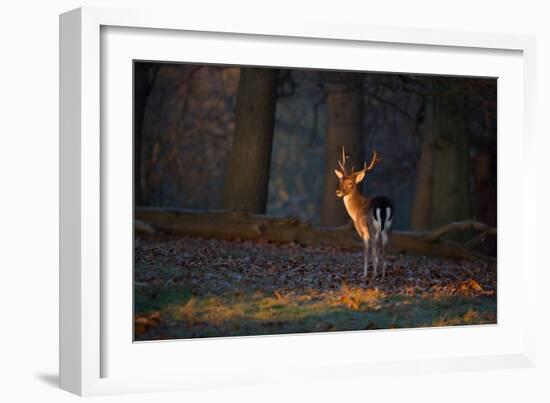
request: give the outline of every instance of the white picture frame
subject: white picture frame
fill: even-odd
[[[499,180],[499,278],[498,325],[418,330],[353,332],[325,335],[296,335],[146,343],[131,343],[131,321],[119,320],[127,315],[131,285],[127,276],[128,228],[131,223],[131,209],[121,220],[105,212],[129,207],[111,205],[112,181],[119,183],[132,168],[128,163],[127,136],[120,135],[121,143],[112,143],[113,136],[106,136],[112,124],[122,124],[121,131],[128,133],[128,79],[119,88],[101,74],[121,74],[117,67],[127,68],[127,58],[148,58],[131,44],[131,36],[140,35],[140,49],[156,48],[154,60],[174,60],[168,51],[189,32],[196,41],[208,36],[212,43],[190,44],[196,55],[186,61],[290,66],[292,54],[298,59],[305,48],[312,52],[297,65],[319,66],[314,48],[321,46],[343,54],[324,63],[323,67],[397,71],[404,64],[399,52],[425,52],[428,62],[402,71],[441,74],[455,74],[461,70],[450,61],[436,58],[432,52],[442,52],[456,60],[466,57],[481,61],[475,68],[476,75],[495,76],[490,72],[502,67],[504,90],[513,101],[502,103],[499,94],[499,136],[509,140],[499,142],[499,178],[506,177],[523,183],[523,194],[534,194],[534,142],[535,40],[529,36],[348,25],[343,23],[310,20],[298,25],[287,24],[283,27],[271,20],[215,20],[165,11],[82,8],[60,15],[60,386],[78,395],[90,395],[278,382],[381,374],[407,374],[427,372],[527,367],[535,363],[535,319],[521,312],[535,312],[536,243],[527,241],[527,235],[536,233],[534,220],[507,220],[506,211],[527,218],[530,206],[525,202],[512,206],[503,193],[505,188]],[[519,307],[513,308],[507,290],[512,281],[521,282],[525,295]],[[230,51],[240,56],[233,60],[215,42],[232,40],[258,48],[249,55],[235,41]],[[381,52],[375,64],[352,57],[366,51]],[[120,277],[107,269],[119,253],[124,259]],[[115,252],[105,240],[105,229],[114,228],[108,237],[125,251]],[[123,111],[114,123],[109,122],[111,105]],[[513,153],[523,161],[517,169],[506,163]],[[120,168],[115,168],[109,158],[122,151]],[[137,371],[134,358],[149,370],[156,359],[155,371]],[[126,58],[111,68],[102,58]],[[370,355],[352,355],[352,349],[362,345]],[[336,354],[321,357],[315,354],[319,348]],[[277,52],[282,46],[289,50],[286,61]],[[520,273],[507,270],[506,264],[522,267]],[[126,200],[132,180],[128,175],[128,184],[121,200]],[[407,339],[418,347],[415,352],[407,348]],[[456,349],[438,348],[445,340]],[[477,341],[469,351],[465,340]],[[178,356],[185,357],[185,362],[169,359]],[[512,139],[513,130],[522,134]],[[121,300],[114,301],[113,289]],[[517,232],[515,237],[505,236],[512,231]],[[391,343],[396,347],[388,354]]]

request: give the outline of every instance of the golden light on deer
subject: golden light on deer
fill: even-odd
[[[369,251],[372,253],[373,263],[372,281],[375,283],[379,260],[382,259],[382,280],[386,275],[386,253],[391,233],[391,228],[394,215],[394,204],[389,198],[382,196],[377,196],[369,198],[360,193],[359,184],[364,180],[366,173],[372,171],[380,160],[374,150],[372,159],[368,166],[365,161],[362,171],[355,172],[353,166],[349,173],[345,166],[348,158],[342,146],[342,161],[337,160],[341,170],[335,169],[335,173],[339,180],[339,184],[336,193],[337,197],[343,198],[346,210],[353,222],[356,230],[364,244],[364,268],[363,272],[364,278],[368,278]]]

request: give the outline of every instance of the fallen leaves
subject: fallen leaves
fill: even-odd
[[[479,316],[478,312],[470,308],[463,316],[464,321],[469,322],[474,322]]]
[[[338,290],[343,282],[362,288],[372,288],[362,276],[363,257],[361,252],[352,252],[324,247],[304,247],[291,244],[276,245],[269,243],[240,242],[180,237],[157,236],[153,238],[137,238],[135,245],[135,281],[141,284],[156,282],[164,284],[170,279],[176,284],[183,284],[192,294],[201,296],[234,293],[240,290],[272,294],[276,291],[282,295],[292,292],[301,293],[305,290],[312,289],[322,292]],[[463,282],[474,279],[486,293],[496,290],[496,269],[480,261],[453,261],[444,259],[400,254],[388,256],[387,278],[382,281],[379,276],[374,285],[387,294],[416,295],[437,292],[446,294],[450,291],[444,287],[450,286],[454,289]],[[372,272],[372,266],[369,270],[369,277]]]
[[[493,295],[493,291],[485,291],[478,282],[474,279],[470,279],[462,282],[453,290],[452,294],[459,295],[467,297],[478,296],[482,296]]]
[[[379,303],[380,299],[385,298],[385,293],[376,288],[363,289],[359,287],[351,288],[346,284],[344,284],[341,289],[340,294],[339,301],[350,309],[355,310],[365,310],[370,309],[377,310],[381,307]]]
[[[349,308],[354,310],[358,310],[360,302],[347,295],[344,295],[340,297],[340,301],[344,304]]]
[[[279,291],[275,291],[274,294],[276,298],[276,299],[280,300],[284,300],[285,298]]]
[[[149,330],[153,327],[159,325],[161,322],[161,318],[160,311],[154,311],[154,312],[142,315],[136,315],[134,321],[135,330],[135,334],[140,334],[144,333]]]
[[[428,303],[440,300],[443,305],[452,297],[467,298],[492,297],[496,296],[496,267],[480,261],[458,261],[400,254],[388,256],[386,280],[380,280],[380,273],[375,284],[363,279],[362,253],[342,251],[335,248],[319,247],[304,247],[292,244],[276,245],[269,243],[242,242],[166,236],[158,234],[153,237],[137,238],[135,244],[135,293],[156,303],[145,308],[153,312],[138,312],[135,317],[135,333],[152,339],[172,325],[193,338],[204,333],[204,329],[212,326],[226,327],[233,332],[247,332],[249,328],[242,318],[255,323],[265,323],[269,333],[275,333],[282,327],[294,326],[289,321],[304,321],[310,316],[344,312],[351,317],[391,314],[391,310],[412,310],[421,301]],[[490,316],[479,316],[479,312],[462,310],[458,320],[456,311],[451,321],[440,313],[422,323],[446,325],[455,323],[487,323],[494,319]],[[326,321],[309,326],[308,331],[340,330],[344,326],[332,317]],[[374,328],[381,325],[376,321],[368,322],[356,320],[354,329]],[[388,320],[383,328],[408,326],[410,322],[403,322],[403,317],[398,317],[399,323]],[[167,290],[173,290],[174,296],[167,299]],[[369,279],[373,270],[369,266]]]
[[[413,297],[416,296],[416,292],[415,287],[411,286],[405,286],[401,292],[402,295],[411,296]]]

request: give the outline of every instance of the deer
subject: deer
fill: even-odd
[[[394,205],[391,199],[383,196],[377,196],[369,198],[362,195],[359,186],[368,172],[372,171],[380,160],[375,150],[373,154],[372,159],[369,165],[365,162],[362,171],[355,172],[352,166],[350,173],[345,169],[346,161],[349,157],[342,146],[342,161],[338,160],[340,169],[335,169],[335,173],[340,181],[336,190],[336,197],[342,198],[347,212],[353,222],[354,226],[364,245],[364,263],[363,276],[366,281],[368,276],[369,250],[372,249],[373,261],[372,283],[376,281],[379,258],[382,258],[382,281],[386,275],[386,253],[391,233],[391,228],[394,215]]]

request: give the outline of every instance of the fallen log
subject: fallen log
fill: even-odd
[[[294,218],[278,217],[272,217],[264,215],[248,214],[243,211],[195,211],[165,208],[136,208],[135,213],[135,219],[148,224],[156,230],[168,234],[192,236],[221,239],[264,240],[279,243],[295,243],[307,246],[332,246],[344,249],[355,249],[361,246],[359,239],[355,237],[355,231],[351,225],[332,228],[313,227]]]
[[[140,207],[135,210],[135,219],[141,227],[144,222],[156,231],[168,234],[231,240],[238,239],[243,240],[268,241],[276,243],[295,243],[306,246],[328,246],[348,250],[362,250],[362,244],[351,222],[345,226],[329,228],[325,227],[316,227],[292,217],[275,217],[247,213],[243,211],[196,211],[167,208]],[[492,261],[494,258],[476,253],[467,243],[463,244],[443,239],[448,233],[470,229],[479,231],[483,234],[496,234],[496,229],[471,219],[464,221],[452,223],[437,229],[425,232],[409,231],[393,231],[389,251],[404,252],[458,259],[482,259]]]
[[[146,234],[151,235],[155,234],[155,229],[150,225],[142,221],[138,220],[134,220],[134,229],[136,233]]]

